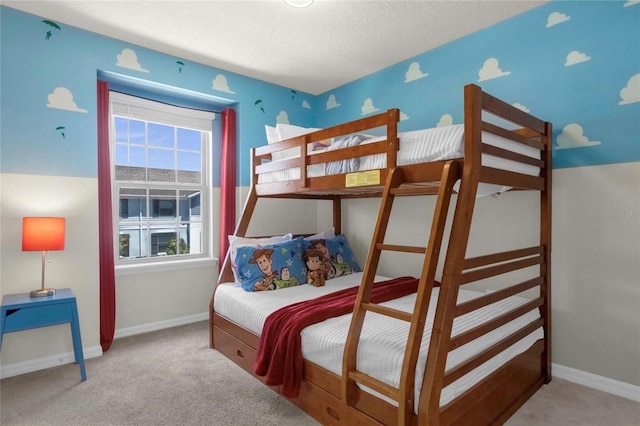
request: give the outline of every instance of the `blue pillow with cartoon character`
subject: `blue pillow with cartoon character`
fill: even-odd
[[[256,291],[273,290],[291,287],[306,283],[306,266],[302,256],[305,244],[303,239],[300,237],[292,240],[270,245],[258,246],[244,246],[237,249],[236,261],[238,273],[243,288],[247,291]]]
[[[332,238],[316,239],[308,241],[307,249],[315,249],[320,251],[323,255],[321,260],[323,269],[326,271],[326,279],[330,279],[344,275],[351,274],[355,272],[361,272],[361,269],[344,235],[342,234]]]

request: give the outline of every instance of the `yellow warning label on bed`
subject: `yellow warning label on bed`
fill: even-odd
[[[370,171],[366,171],[346,174],[346,187],[353,187],[373,185],[380,185],[380,170],[374,170]]]

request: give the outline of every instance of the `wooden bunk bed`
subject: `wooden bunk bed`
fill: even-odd
[[[484,92],[475,84],[464,88],[464,158],[397,166],[399,143],[397,125],[400,113],[397,109],[252,150],[252,186],[235,235],[245,236],[258,199],[263,197],[324,199],[333,201],[333,223],[337,233],[341,232],[341,199],[357,197],[383,197],[345,344],[341,375],[333,373],[308,360],[304,361],[302,385],[298,396],[289,399],[323,424],[422,424],[481,424],[504,423],[542,384],[551,381],[551,287],[551,142],[552,126]],[[478,187],[484,183],[539,192],[539,245],[465,258]],[[367,311],[410,323],[398,387],[393,387],[358,370],[357,355],[360,336]],[[381,252],[388,250],[424,254],[424,260],[412,314],[372,303],[369,299]],[[427,247],[416,247],[385,243],[385,235],[395,196],[432,194],[437,197]],[[260,336],[215,311],[215,290],[210,305],[210,345],[254,376],[254,367]],[[446,404],[441,405],[441,395],[444,388],[536,329],[544,331],[541,338]],[[511,333],[454,368],[447,369],[447,358],[452,351],[531,311],[539,312],[539,318]],[[537,293],[533,299],[463,333],[452,335],[454,319],[525,291]],[[310,177],[308,171],[311,165],[376,154],[386,154],[386,166],[370,171],[324,176]],[[310,143],[381,126],[386,128],[386,139],[379,142],[311,155],[308,149]],[[513,284],[466,302],[460,302],[458,297],[463,285],[531,267],[535,268],[535,277]],[[446,252],[423,376],[416,378],[415,371],[440,252]],[[483,154],[536,168],[537,173],[530,174],[489,167],[483,164]],[[486,134],[496,135],[538,152],[534,157],[484,143]],[[260,175],[294,168],[299,170],[294,179],[262,183]],[[448,241],[444,248],[446,220],[455,181],[460,183]],[[300,149],[298,157],[269,162],[273,153],[294,147]],[[227,254],[218,281],[218,286],[234,282]],[[487,114],[515,123],[518,129],[509,130],[484,120]],[[415,382],[422,379],[420,395],[414,393]]]

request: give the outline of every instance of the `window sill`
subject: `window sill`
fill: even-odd
[[[141,263],[129,265],[121,265],[115,267],[115,275],[120,276],[158,272],[200,268],[210,267],[214,267],[218,265],[218,258],[200,258],[198,259],[160,262],[146,263]]]

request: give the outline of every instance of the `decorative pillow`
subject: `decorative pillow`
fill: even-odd
[[[307,242],[307,249],[317,249],[323,253],[322,263],[323,268],[327,271],[326,279],[331,279],[339,276],[346,275],[356,272],[361,272],[361,269],[344,235],[342,234],[332,238],[316,239]]]
[[[247,291],[254,291],[273,290],[300,285],[306,283],[306,267],[302,257],[304,246],[304,241],[302,237],[280,243],[254,247],[250,246],[239,247],[237,251],[236,263],[242,287]]]
[[[279,139],[280,141],[289,139],[319,130],[318,128],[308,128],[292,125],[290,124],[278,123],[276,127]],[[318,141],[308,144],[307,152],[320,151],[331,145],[332,139],[326,139],[324,140]],[[284,158],[299,156],[299,150],[296,149],[294,153],[289,153],[289,156]],[[282,152],[287,152],[291,150],[286,150]]]
[[[267,138],[268,144],[271,144],[280,141],[276,126],[275,128],[267,125],[265,125],[266,136]]]
[[[236,263],[237,251],[238,247],[251,246],[259,246],[273,244],[285,241],[288,241],[292,239],[292,234],[291,233],[280,236],[276,236],[260,238],[250,238],[231,235],[228,236],[229,244],[229,249],[231,265],[236,284],[240,284],[241,280],[237,272],[237,267]]]
[[[280,141],[289,139],[309,133],[320,130],[319,128],[308,128],[282,123],[278,123],[276,126],[278,136]]]
[[[292,138],[315,131],[321,130],[316,128],[306,128],[282,123],[278,123],[276,127],[265,125],[265,130],[268,144],[271,144]],[[300,152],[299,148],[292,148],[273,153],[271,158],[275,161],[290,158],[294,158],[300,156]],[[321,151],[331,145],[333,139],[329,138],[308,144],[307,148],[308,152]]]
[[[335,228],[332,227],[331,229],[303,238],[308,241],[319,239],[333,238],[336,236],[335,233]]]
[[[322,151],[331,146],[333,140],[334,139],[330,138],[329,139],[325,139],[318,141],[316,141],[311,144],[312,146],[311,151]]]
[[[322,130],[318,128],[306,128],[298,126],[287,124],[279,123],[276,128],[278,134],[279,140],[284,140],[293,138],[302,135],[316,131]],[[307,146],[309,152],[315,151],[319,151],[323,150],[332,144],[334,138],[330,138],[317,141],[313,142]]]
[[[276,161],[279,160],[300,156],[300,151],[298,147],[292,148],[272,153],[272,160]],[[283,140],[278,133],[277,128],[266,125],[265,124],[265,128],[268,144],[271,144],[279,142]]]

